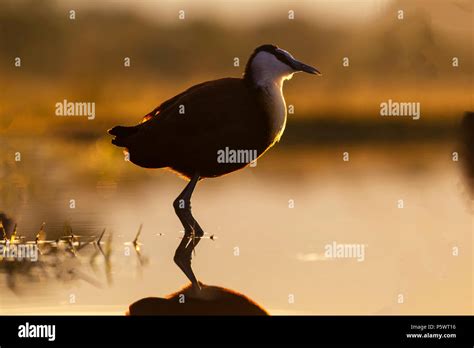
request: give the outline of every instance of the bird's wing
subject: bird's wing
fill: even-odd
[[[160,114],[162,112],[168,108],[178,104],[179,105],[178,101],[185,95],[190,93],[194,90],[196,90],[204,86],[210,82],[204,82],[199,84],[198,84],[191,87],[182,92],[175,96],[165,101],[158,106],[146,115],[143,117],[142,122],[143,123],[153,118],[154,117],[158,117]]]
[[[258,121],[258,106],[249,89],[241,79],[233,78],[222,79],[206,82],[193,87],[162,104],[159,109],[158,116],[153,118],[141,125],[140,129],[144,134],[138,136],[163,134],[170,135],[169,132],[188,137],[196,135],[202,137],[204,133],[211,133],[215,136],[224,135],[226,130],[230,131],[248,127],[247,121]]]

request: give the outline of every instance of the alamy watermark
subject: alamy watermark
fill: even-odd
[[[418,120],[421,116],[421,109],[420,102],[400,102],[392,101],[392,99],[388,99],[390,100],[380,103],[380,116],[403,116],[412,117],[413,120]]]
[[[7,243],[5,244],[0,244],[0,260],[15,261],[21,261],[25,259],[34,262],[38,261],[38,257],[39,253],[38,246],[35,244],[25,244]]]
[[[55,112],[56,116],[85,116],[89,120],[95,119],[95,102],[69,102],[65,99],[61,102],[57,102],[55,105]]]
[[[221,149],[217,151],[217,163],[250,163],[251,166],[256,166],[256,162],[258,155],[257,150],[247,149],[230,149],[229,147],[225,147],[225,149]]]
[[[360,262],[365,260],[365,244],[341,244],[334,241],[330,244],[325,244],[325,251],[324,256],[329,259],[340,258],[353,258]]]
[[[45,338],[49,341],[55,341],[56,335],[56,325],[52,324],[47,324],[41,325],[35,324],[31,324],[27,321],[24,325],[19,325],[18,330],[18,338]]]
[[[362,262],[365,261],[365,250],[368,245],[354,243],[350,244],[346,243],[338,243],[334,240],[333,242],[324,246],[324,253],[319,253],[315,252],[304,254],[299,252],[296,256],[299,261],[306,262],[323,261],[327,261],[341,259],[354,259],[358,262]]]

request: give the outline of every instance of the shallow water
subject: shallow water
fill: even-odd
[[[207,233],[216,235],[217,240],[204,239],[197,248],[193,263],[195,272],[203,283],[225,286],[247,294],[275,314],[472,314],[472,222],[471,207],[458,162],[452,162],[453,143],[436,144],[386,145],[361,145],[310,147],[276,147],[259,160],[257,166],[224,177],[200,182],[193,196],[193,213]],[[108,265],[100,254],[91,261],[94,249],[91,245],[80,250],[77,257],[62,256],[53,268],[74,269],[74,277],[56,277],[54,272],[30,276],[24,272],[7,272],[0,267],[0,314],[88,314],[122,314],[130,303],[144,296],[163,296],[186,284],[186,279],[171,259],[179,241],[181,227],[171,203],[186,183],[167,170],[144,170],[124,161],[120,150],[111,146],[108,139],[82,142],[47,138],[24,139],[3,137],[0,172],[0,210],[17,220],[20,234],[33,238],[44,220],[48,239],[59,237],[67,220],[75,234],[97,235],[106,227],[105,241],[112,247]],[[324,256],[326,246],[334,243],[364,245],[364,257],[329,258]],[[133,240],[139,224],[143,224],[141,259],[123,243]],[[344,150],[351,154],[348,162],[341,160]],[[75,209],[70,208],[70,199],[75,199]],[[15,161],[16,152],[21,153],[21,161]],[[458,257],[452,254],[455,247],[459,249]],[[403,199],[403,209],[396,206]]]

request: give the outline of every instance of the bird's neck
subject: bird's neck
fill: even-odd
[[[293,77],[293,73],[284,72],[277,72],[271,69],[261,68],[259,69],[249,69],[244,75],[244,80],[249,84],[254,87],[259,88],[267,88],[277,86],[277,88],[281,90],[283,86],[284,81],[289,80]]]

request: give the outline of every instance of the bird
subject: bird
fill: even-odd
[[[191,197],[198,182],[203,179],[219,177],[243,168],[254,162],[276,143],[280,140],[286,126],[287,112],[283,91],[283,83],[292,78],[295,73],[302,72],[317,75],[322,75],[319,70],[296,59],[287,51],[272,44],[265,44],[256,48],[248,59],[243,76],[239,78],[228,77],[200,83],[189,88],[164,102],[143,117],[141,122],[133,126],[115,126],[107,131],[113,137],[112,144],[124,148],[130,162],[143,168],[167,168],[189,181],[183,190],[173,202],[174,210],[184,229],[185,233],[174,254],[174,261],[191,282],[193,288],[200,289],[199,283],[191,267],[192,252],[204,235],[204,231],[193,216],[191,209]]]

